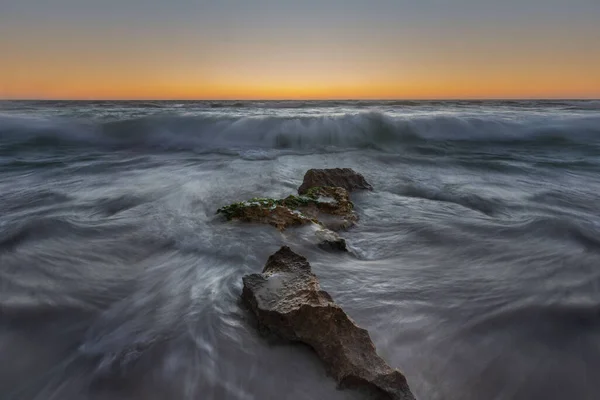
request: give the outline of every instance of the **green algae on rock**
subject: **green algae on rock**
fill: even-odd
[[[218,209],[216,213],[224,215],[228,220],[238,220],[246,222],[266,223],[282,230],[288,227],[307,224],[312,222],[337,230],[352,226],[358,219],[353,210],[353,205],[346,190],[338,187],[313,187],[303,195],[291,195],[283,199],[261,198],[253,198],[247,201],[235,203]],[[328,215],[335,218],[327,217]]]
[[[222,214],[229,220],[241,218],[245,212],[245,209],[252,207],[268,208],[271,209],[278,205],[278,200],[266,198],[254,198],[243,202],[233,203],[227,206],[222,207],[217,210],[217,214]]]
[[[298,226],[311,223],[319,222],[304,215],[299,211],[290,209],[284,206],[271,202],[252,201],[237,203],[220,208],[217,212],[226,216],[227,220],[238,220],[246,222],[261,223],[265,223],[275,227],[281,231],[291,226]]]

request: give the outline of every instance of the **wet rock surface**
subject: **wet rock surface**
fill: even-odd
[[[281,231],[289,227],[302,225],[310,223],[315,223],[335,231],[348,228],[354,225],[358,219],[348,193],[345,189],[337,187],[314,187],[301,196],[291,195],[283,199],[256,198],[222,207],[217,210],[217,214],[222,214],[229,220],[238,220],[246,222],[270,224]]]
[[[358,217],[354,211],[354,205],[350,200],[348,191],[339,187],[313,187],[306,194],[317,201],[299,207],[299,209],[304,215],[317,220],[324,226],[329,229],[336,231],[348,229],[357,223]]]
[[[311,169],[307,171],[304,177],[303,182],[298,191],[299,194],[306,194],[311,188],[328,186],[333,187],[339,187],[345,189],[349,192],[357,190],[373,190],[372,186],[367,182],[363,175],[360,174],[349,168],[336,168],[332,169]]]
[[[229,220],[237,220],[245,222],[267,224],[275,227],[281,231],[293,226],[299,226],[317,222],[298,211],[276,203],[273,199],[253,199],[246,202],[236,203],[219,209],[216,213],[223,214]]]
[[[242,299],[256,316],[260,329],[271,333],[283,339],[305,343],[313,348],[325,365],[328,372],[339,384],[341,388],[351,388],[363,391],[369,398],[403,400],[414,400],[405,377],[400,371],[393,369],[378,355],[367,331],[357,326],[352,320],[333,300],[329,294],[321,289],[317,277],[312,273],[310,264],[305,258],[295,253],[288,247],[284,246],[270,257],[262,273],[244,276]]]
[[[345,239],[340,236],[336,233],[330,230],[326,229],[320,229],[315,232],[316,237],[319,240],[318,245],[319,247],[325,250],[341,251],[345,252],[348,251],[347,246]]]

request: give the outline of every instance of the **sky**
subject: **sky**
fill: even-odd
[[[393,99],[523,98],[600,98],[600,0],[209,0],[0,0],[0,98],[11,99]]]

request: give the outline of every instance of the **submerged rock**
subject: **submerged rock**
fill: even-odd
[[[348,251],[346,241],[340,236],[336,233],[330,230],[326,229],[320,229],[315,232],[315,235],[319,241],[318,244],[319,247],[325,250]]]
[[[310,265],[306,259],[285,246],[270,257],[262,273],[244,276],[242,298],[256,316],[260,328],[288,340],[302,342],[312,347],[324,363],[329,374],[334,377],[341,387],[360,389],[379,399],[414,400],[405,377],[400,371],[393,369],[378,355],[367,331],[357,326],[352,320],[333,300],[329,294],[321,289],[317,277],[312,273]]]
[[[311,169],[306,172],[303,182],[298,191],[300,195],[307,193],[311,188],[329,186],[343,188],[350,192],[356,190],[373,190],[372,186],[367,182],[363,175],[360,174],[349,168],[336,168],[332,169]]]

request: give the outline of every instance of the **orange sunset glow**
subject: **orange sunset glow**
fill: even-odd
[[[498,20],[493,10],[480,10],[481,15],[466,21],[461,15],[443,19],[441,10],[413,10],[422,20],[412,20],[401,7],[388,4],[389,10],[363,9],[364,13],[328,14],[314,22],[307,9],[295,10],[280,4],[271,14],[263,15],[260,9],[249,10],[246,18],[227,9],[212,9],[214,19],[206,17],[207,6],[194,9],[191,17],[184,17],[143,14],[132,24],[109,11],[79,10],[78,18],[65,19],[64,15],[27,8],[26,2],[1,17],[0,32],[3,61],[0,65],[0,97],[10,99],[293,99],[486,98],[600,98],[600,53],[598,46],[600,28],[584,13],[557,17],[531,10],[531,20],[524,16]],[[385,14],[397,12],[398,22]]]

